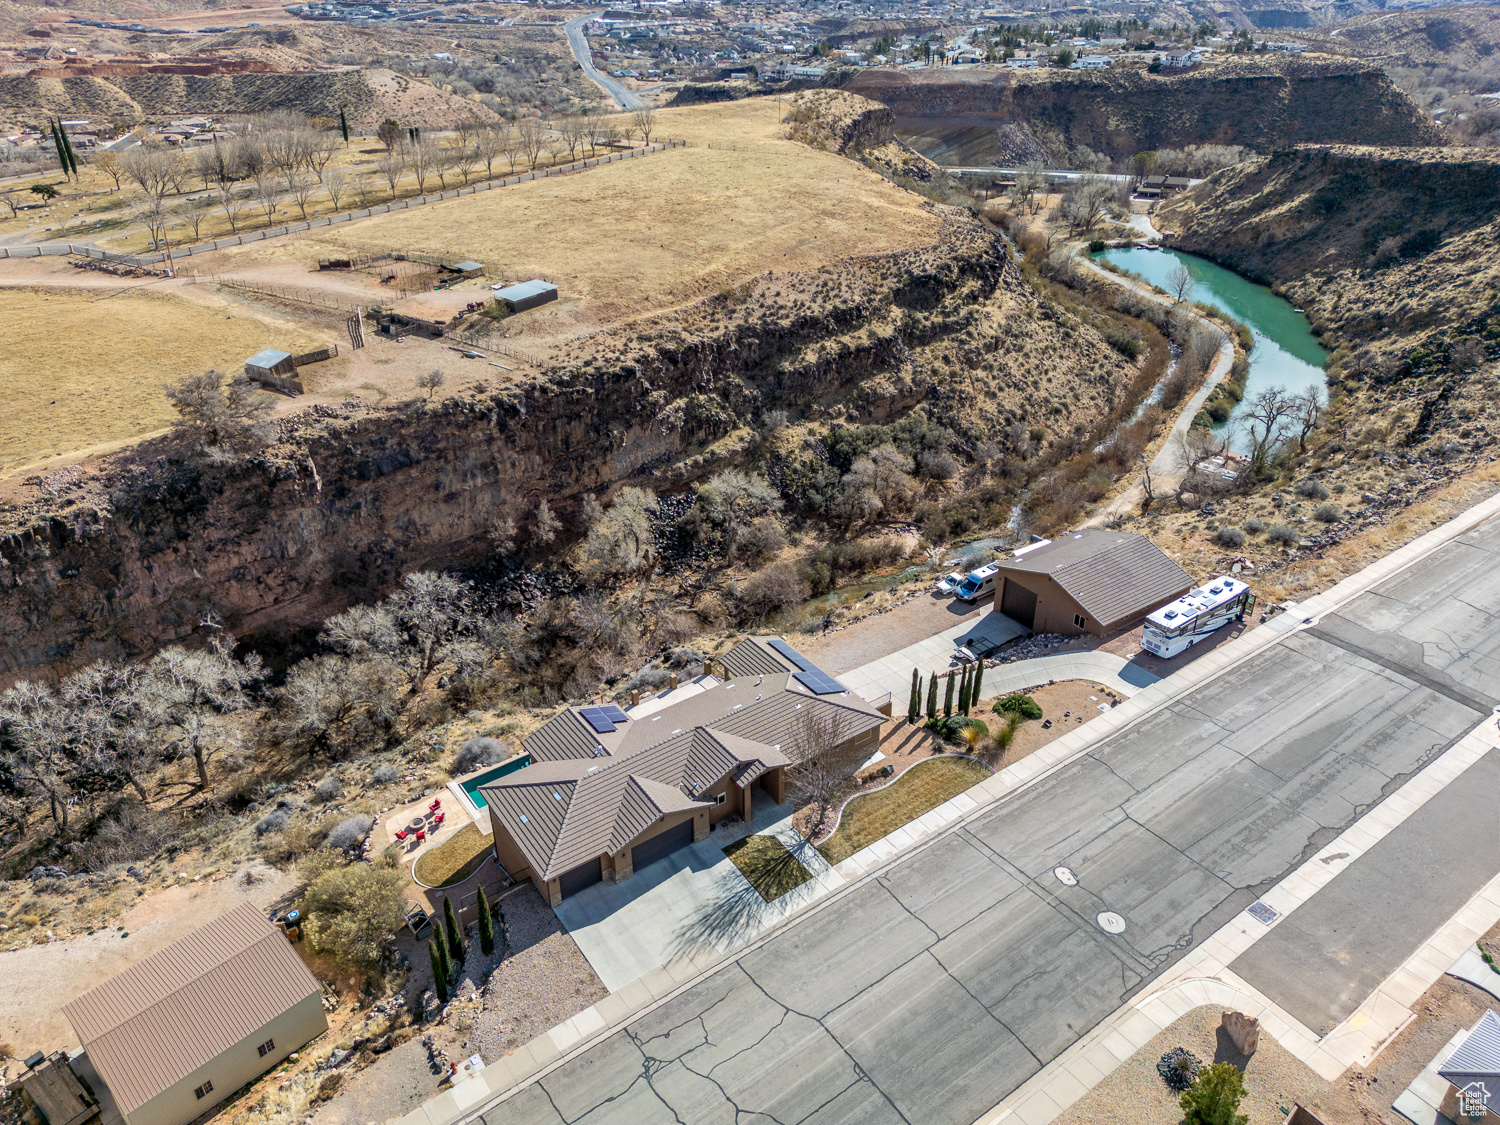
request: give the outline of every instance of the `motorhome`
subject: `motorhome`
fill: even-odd
[[[1143,629],[1142,648],[1160,657],[1176,656],[1234,620],[1241,619],[1253,610],[1255,598],[1245,583],[1223,575],[1159,608],[1147,616]]]
[[[993,595],[996,586],[998,567],[994,562],[969,572],[955,592],[956,599],[972,603],[982,597]]]

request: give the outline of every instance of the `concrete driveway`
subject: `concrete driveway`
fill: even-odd
[[[796,910],[843,884],[816,849],[806,843],[791,826],[793,804],[777,805],[757,789],[754,822],[722,830],[639,871],[621,884],[598,884],[564,900],[555,911],[605,986],[613,992],[705,943],[725,952],[740,948]],[[722,851],[727,844],[754,833],[777,836],[815,878],[768,904]]]
[[[847,688],[866,699],[873,699],[887,692],[891,694],[895,714],[903,713],[910,693],[912,669],[917,669],[924,679],[934,672],[946,673],[951,667],[956,648],[973,640],[987,640],[995,644],[1002,644],[1025,635],[1029,630],[999,612],[988,612],[977,619],[969,619],[888,655],[842,674],[838,678]]]

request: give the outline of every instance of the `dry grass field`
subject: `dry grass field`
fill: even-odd
[[[0,289],[0,323],[5,325],[5,346],[0,349],[0,385],[5,388],[5,409],[0,412],[0,476],[51,457],[135,439],[165,427],[173,416],[161,384],[183,375],[212,368],[227,372],[239,370],[244,358],[267,346],[303,351],[316,345],[316,337],[289,333],[263,321],[168,294],[128,293],[107,296],[97,290]]]
[[[658,113],[659,134],[688,139],[693,145],[571,176],[552,178],[352,224],[320,245],[302,240],[278,249],[289,258],[306,259],[326,253],[329,243],[360,250],[395,247],[484,261],[493,275],[547,278],[560,286],[564,299],[581,299],[580,321],[603,324],[684,301],[769,270],[806,270],[848,255],[880,252],[931,244],[940,224],[920,198],[901,190],[852,161],[781,138],[775,102],[751,100]]]

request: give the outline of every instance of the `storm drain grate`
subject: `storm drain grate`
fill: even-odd
[[[1274,922],[1279,916],[1278,912],[1263,902],[1257,901],[1247,909],[1247,913],[1259,921],[1268,926]]]

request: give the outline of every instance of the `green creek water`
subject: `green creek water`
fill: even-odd
[[[1193,276],[1194,286],[1190,299],[1217,306],[1252,330],[1255,340],[1250,356],[1244,402],[1277,385],[1293,393],[1315,386],[1326,396],[1325,364],[1328,353],[1313,335],[1305,315],[1266,288],[1200,257],[1171,250],[1107,249],[1095,255],[1164,289],[1168,288],[1168,276],[1180,261]],[[1232,427],[1242,411],[1237,407],[1226,425]],[[1241,440],[1233,440],[1230,446],[1238,448]]]

